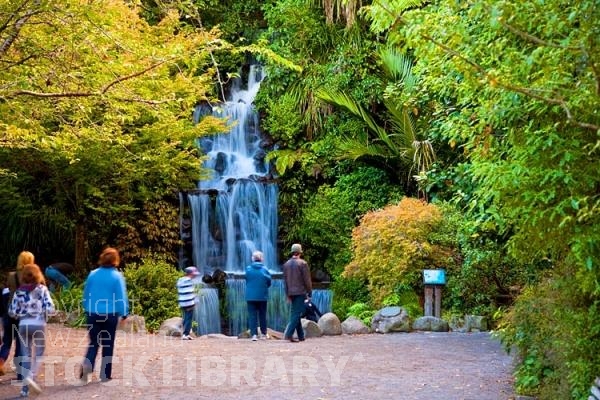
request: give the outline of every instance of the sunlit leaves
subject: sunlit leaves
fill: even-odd
[[[381,210],[369,212],[361,220],[360,225],[353,230],[352,237],[353,259],[346,267],[344,274],[348,276],[354,276],[362,278],[369,282],[369,289],[376,304],[380,304],[384,297],[393,293],[396,286],[402,283],[412,285],[417,284],[414,280],[414,275],[424,269],[432,266],[432,260],[436,258],[436,253],[441,250],[428,240],[429,234],[441,220],[441,214],[436,206],[424,203],[417,199],[411,198],[405,198],[399,204],[388,206]]]

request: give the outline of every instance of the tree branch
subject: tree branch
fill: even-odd
[[[100,93],[104,94],[113,86],[117,84],[126,80],[134,78],[140,76],[153,69],[154,69],[167,62],[167,60],[163,60],[146,68],[142,70],[116,79],[108,84],[102,89]]]
[[[3,56],[8,50],[14,42],[18,36],[23,25],[34,15],[38,14],[40,11],[32,10],[26,12],[22,17],[18,18],[14,25],[14,29],[9,33],[7,38],[3,42],[0,46],[0,56]],[[20,6],[11,16],[7,21],[3,29],[8,29],[9,21],[16,17],[16,13],[26,6],[28,2],[24,1]],[[39,6],[39,0],[34,2]]]
[[[517,86],[502,82],[492,75],[481,65],[467,58],[457,51],[446,45],[437,41],[432,37],[423,33],[419,33],[421,37],[439,47],[447,53],[454,57],[458,58],[472,67],[489,81],[494,83],[494,85],[509,91],[520,93],[535,99],[560,106],[566,114],[567,120],[570,124],[596,132],[600,131],[600,125],[579,121],[573,118],[572,112],[567,103],[562,97],[556,98],[547,97],[537,94],[535,90],[528,88]],[[524,32],[520,33],[527,38],[539,44],[555,47],[557,46],[530,35]],[[401,15],[396,15],[389,10],[382,6],[382,8],[400,23],[406,24]],[[514,33],[520,32],[513,27],[506,27]],[[573,49],[568,47],[561,46],[560,48]],[[597,79],[597,89],[600,84]],[[593,71],[596,72],[595,66],[593,66]],[[576,49],[581,52],[581,47]]]
[[[503,18],[499,17],[497,19],[500,24],[508,30],[514,34],[524,39],[534,43],[542,46],[555,48],[569,50],[580,51],[581,49],[580,47],[572,46],[564,46],[546,41],[533,35],[519,29],[505,22]]]

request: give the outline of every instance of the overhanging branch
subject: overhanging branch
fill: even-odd
[[[600,131],[600,126],[596,124],[579,121],[574,118],[566,100],[561,97],[552,98],[538,94],[536,90],[529,88],[512,85],[501,81],[491,74],[481,65],[469,59],[457,51],[426,34],[420,33],[419,35],[424,39],[432,43],[440,48],[445,52],[461,60],[469,65],[486,78],[487,82],[493,82],[494,86],[500,87],[506,90],[522,94],[535,99],[560,106],[566,114],[567,120],[570,124],[596,132]],[[401,15],[397,15],[382,5],[380,5],[385,11],[395,19],[394,25],[398,23],[406,24]],[[557,46],[530,35],[526,38],[541,45],[556,47]],[[507,28],[514,33],[520,32],[515,27]],[[567,49],[576,49],[567,47],[562,46],[559,48]],[[575,50],[581,51],[580,47]],[[593,68],[594,73],[598,72]],[[600,87],[600,81],[597,86]]]

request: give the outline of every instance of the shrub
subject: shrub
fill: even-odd
[[[131,308],[130,312],[144,317],[147,330],[151,332],[156,331],[164,320],[180,315],[177,299],[176,280],[182,276],[181,272],[167,262],[161,257],[154,255],[143,259],[140,264],[129,264],[124,273],[126,280]]]
[[[351,258],[351,239],[352,229],[358,224],[360,217],[369,211],[377,209],[394,200],[398,200],[401,196],[396,185],[392,184],[385,172],[372,167],[361,167],[339,178],[333,186],[323,185],[305,205],[298,225],[293,234],[306,245],[313,265],[321,265],[332,276],[339,275]]]
[[[83,298],[83,284],[76,284],[67,289],[62,289],[59,291],[52,294],[53,301],[57,310],[65,312],[69,316],[67,320],[68,325],[72,327],[82,327],[86,322],[86,316],[84,312],[82,304]]]
[[[540,400],[560,399],[588,399],[589,388],[594,379],[600,375],[600,361],[597,356],[600,352],[600,341],[597,336],[600,331],[600,315],[598,311],[598,298],[579,290],[586,280],[593,279],[594,272],[582,273],[575,272],[576,266],[563,263],[554,267],[545,280],[524,290],[511,310],[505,314],[500,326],[499,334],[507,349],[515,349],[520,362],[515,371],[515,384],[518,392],[522,394],[536,395]]]
[[[348,278],[337,276],[331,286],[331,289],[333,293],[333,302],[332,307],[335,314],[339,316],[344,316],[348,315],[350,307],[355,303],[367,303],[370,301],[369,294],[365,281],[357,278]]]
[[[441,266],[440,263],[447,261],[450,250],[438,244],[433,244],[427,239],[435,227],[439,225],[442,217],[441,213],[437,207],[413,198],[405,198],[399,204],[387,206],[382,210],[367,213],[362,219],[360,225],[354,229],[352,235],[353,259],[346,267],[344,273],[345,277],[355,277],[367,280],[374,306],[380,306],[385,297],[392,294],[397,285],[409,287],[416,291],[422,287],[421,270]]]
[[[353,316],[359,319],[368,326],[371,326],[371,323],[373,316],[376,312],[375,310],[371,309],[369,305],[365,303],[356,303],[349,307],[347,317]]]

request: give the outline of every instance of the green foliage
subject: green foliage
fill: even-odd
[[[173,263],[177,262],[177,256],[181,243],[179,235],[179,213],[178,206],[162,200],[154,202],[144,203],[141,210],[136,214],[137,219],[123,217],[122,223],[127,224],[123,229],[124,233],[120,234],[117,239],[117,245],[124,259],[130,261],[138,261],[145,257],[149,257],[153,253],[162,254],[167,262]]]
[[[147,330],[151,332],[156,331],[164,320],[180,315],[177,299],[176,281],[183,274],[161,257],[157,256],[150,256],[145,258],[139,263],[127,265],[124,273],[127,284],[129,298],[131,306],[131,313],[144,316]]]
[[[350,258],[350,242],[352,230],[358,223],[360,217],[369,211],[382,207],[389,202],[399,199],[401,195],[396,186],[392,184],[387,176],[383,171],[370,167],[360,167],[353,171],[341,176],[333,186],[322,185],[316,194],[309,199],[304,206],[302,216],[298,219],[299,225],[291,232],[297,239],[306,244],[307,253],[311,260],[311,265],[322,265],[324,269],[332,275],[338,276]]]
[[[439,260],[446,260],[448,255],[452,250],[431,242],[428,237],[440,223],[442,216],[437,207],[412,198],[405,198],[396,205],[390,205],[381,210],[370,212],[363,216],[360,225],[352,231],[352,261],[345,267],[344,275],[349,277],[353,276],[367,280],[373,304],[379,307],[385,297],[391,294],[399,284],[417,290],[421,283],[421,270],[442,265]]]
[[[59,311],[64,311],[67,315],[67,323],[72,327],[81,327],[85,325],[87,316],[83,309],[83,284],[74,284],[68,289],[62,289],[58,292],[52,293],[52,297],[55,307]]]
[[[355,303],[367,303],[370,301],[369,294],[366,284],[363,280],[354,278],[348,278],[341,276],[335,276],[331,285],[331,289],[333,293],[333,299],[332,310],[336,315],[341,316],[348,315],[349,308]]]
[[[369,305],[365,303],[356,303],[349,307],[346,317],[354,316],[362,321],[365,325],[370,326],[372,319],[376,312],[375,310],[371,309]]]
[[[465,171],[473,188],[457,195],[466,199],[475,224],[462,231],[473,236],[461,238],[465,260],[462,283],[452,288],[456,300],[470,279],[483,282],[488,290],[468,300],[472,306],[491,304],[512,282],[531,283],[531,287],[522,292],[504,327],[507,341],[520,349],[521,363],[517,369],[517,382],[519,389],[543,398],[585,398],[593,377],[598,375],[597,359],[597,334],[600,324],[596,316],[600,293],[600,241],[599,148],[598,134],[600,130],[597,61],[600,56],[600,43],[597,39],[600,10],[594,0],[571,3],[558,0],[526,2],[477,0],[470,2],[432,2],[406,7],[409,2],[384,1],[375,3],[369,10],[373,31],[386,33],[389,41],[403,49],[410,49],[416,60],[414,70],[420,79],[420,93],[430,100],[432,125],[450,147],[460,146],[467,161]],[[548,279],[536,285],[535,278],[546,274]]]
[[[404,89],[411,90],[415,85],[416,80],[412,72],[412,60],[408,57],[392,48],[383,48],[376,54],[382,65],[382,81],[387,85],[385,98],[383,102],[385,109],[383,116],[384,124],[378,122],[376,113],[368,111],[350,95],[345,92],[323,88],[316,92],[317,97],[333,105],[344,109],[365,123],[367,130],[360,130],[342,138],[338,146],[338,157],[355,160],[361,158],[377,158],[399,175],[404,173],[409,179],[412,173],[419,174],[425,174],[436,157],[430,141],[420,139],[413,118],[414,111],[409,109],[401,96]]]
[[[561,265],[555,265],[554,273],[549,273],[542,283],[525,289],[513,308],[504,317],[498,332],[507,349],[515,348],[521,361],[515,372],[517,388],[522,393],[534,394],[541,400],[560,398],[587,399],[591,382],[600,374],[600,362],[596,356],[600,350],[600,342],[598,338],[600,319],[598,312],[598,301],[576,289],[592,277],[591,273],[579,273],[575,264],[566,263]]]
[[[166,12],[158,24],[150,25],[138,17],[139,10],[132,3],[112,1],[106,3],[67,1],[59,7],[51,2],[26,2],[18,9],[9,2],[0,4],[0,14],[13,16],[0,29],[0,39],[5,44],[0,51],[6,66],[0,73],[0,80],[11,83],[0,88],[0,127],[4,133],[0,145],[0,178],[2,213],[10,217],[0,223],[4,248],[11,252],[15,247],[45,250],[48,237],[65,238],[61,254],[68,253],[79,269],[88,264],[92,254],[141,217],[144,204],[171,197],[178,189],[193,188],[201,176],[198,166],[200,159],[195,142],[197,137],[224,129],[221,121],[208,117],[195,126],[190,117],[190,111],[198,101],[212,99],[211,51],[228,46],[215,35],[182,23],[175,12]],[[60,239],[50,241],[50,251],[54,251]],[[143,244],[159,248],[160,239]],[[170,236],[168,230],[154,237]]]
[[[385,297],[382,302],[382,307],[391,306],[399,306],[403,307],[411,318],[416,318],[423,315],[423,308],[420,303],[418,295],[413,288],[402,284],[397,286],[393,293]]]

